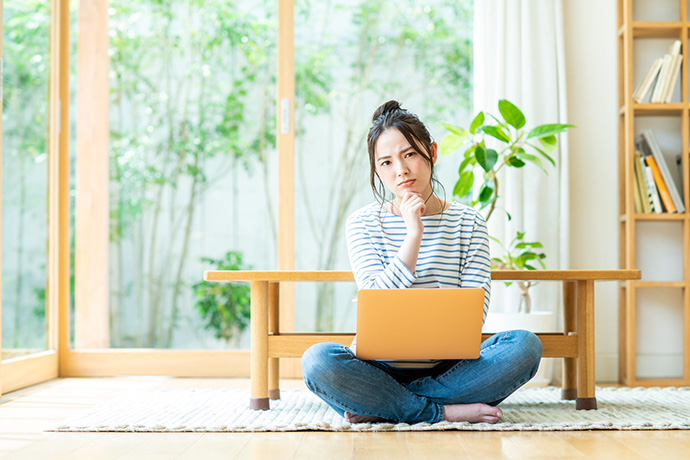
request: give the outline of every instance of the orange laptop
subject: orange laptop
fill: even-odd
[[[358,359],[373,360],[476,359],[480,356],[481,335],[484,299],[484,290],[480,288],[419,289],[410,287],[409,289],[364,289],[358,291],[357,302],[357,332],[356,355]]]

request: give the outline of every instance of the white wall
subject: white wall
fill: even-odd
[[[618,268],[618,260],[617,105],[617,64],[616,3],[612,0],[564,0],[566,69],[568,100],[568,121],[578,126],[569,132],[570,171],[571,227],[570,261],[572,269],[605,269]],[[616,283],[605,282],[596,284],[596,305],[595,328],[597,381],[616,381],[618,377],[618,287]]]

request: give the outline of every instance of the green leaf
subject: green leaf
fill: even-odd
[[[503,246],[503,245],[501,241],[497,238],[490,235],[488,235],[489,239],[490,239],[494,241],[500,245],[502,248]]]
[[[440,155],[447,155],[455,152],[461,148],[465,141],[468,135],[461,135],[454,133],[450,133],[444,137],[441,141],[439,145]]]
[[[527,139],[534,138],[540,138],[560,133],[566,130],[566,129],[575,127],[574,125],[566,124],[544,124],[546,125],[541,125],[534,128],[527,134]]]
[[[539,242],[530,242],[532,243],[526,242],[521,242],[523,243],[519,243],[515,246],[517,250],[518,249],[522,249],[530,247],[533,248],[541,248],[544,246]]]
[[[472,167],[475,163],[475,158],[473,157],[467,157],[462,161],[458,170],[459,175],[460,174],[466,169],[468,165],[472,165]]]
[[[492,149],[487,149],[478,145],[475,152],[475,156],[478,164],[486,171],[491,171],[498,159],[498,155],[496,151]]]
[[[479,192],[478,196],[477,201],[482,203],[486,202],[491,199],[494,192],[494,185],[492,181],[485,181],[482,185]]]
[[[508,166],[519,168],[525,166],[525,162],[524,162],[514,155],[509,155],[511,156],[506,157],[505,162]]]
[[[459,178],[455,185],[453,192],[453,195],[462,198],[470,192],[474,183],[474,175],[473,171],[466,171],[461,173]]]
[[[493,126],[489,125],[487,126],[482,126],[481,129],[484,133],[501,141],[506,143],[510,143],[510,137],[503,130],[500,126]]]
[[[474,158],[473,155],[477,146],[478,145],[472,144],[471,144],[469,148],[464,152],[464,158]]]
[[[440,123],[443,127],[455,134],[462,136],[467,136],[467,131],[460,127],[453,125],[445,123]]]
[[[520,149],[521,152],[516,154],[515,156],[520,159],[524,161],[528,161],[533,163],[541,169],[547,174],[548,174],[548,170],[547,172],[542,162],[539,158],[534,155],[526,153],[525,153],[523,149]]]
[[[470,133],[475,134],[478,127],[482,125],[484,123],[485,117],[483,112],[479,112],[475,117],[472,122],[469,129]]]
[[[523,113],[513,104],[509,100],[501,99],[498,104],[499,110],[506,122],[515,128],[518,129],[522,128],[525,124],[526,121]]]
[[[551,156],[550,156],[545,152],[539,148],[533,145],[533,144],[528,143],[525,145],[528,145],[543,156],[544,157],[554,166],[555,166],[555,162]]]
[[[481,201],[477,200],[474,204],[475,205],[479,203],[481,203],[480,210],[481,210],[489,206],[496,201],[498,197],[496,195],[492,195],[487,201]]]
[[[557,139],[555,135],[551,135],[549,136],[541,137],[538,139],[544,148],[544,150],[548,153],[552,153],[556,150],[557,144]]]

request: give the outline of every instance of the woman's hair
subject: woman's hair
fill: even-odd
[[[404,136],[414,150],[424,158],[431,168],[431,181],[433,189],[439,188],[443,189],[442,184],[437,180],[430,148],[433,143],[430,133],[418,116],[402,108],[399,102],[391,100],[378,107],[374,113],[371,126],[368,133],[367,140],[370,165],[370,183],[374,196],[382,205],[386,200],[386,188],[376,172],[376,165],[375,148],[380,135],[389,129],[395,128]]]

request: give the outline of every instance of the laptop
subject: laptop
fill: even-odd
[[[481,334],[485,291],[480,288],[445,288],[427,289],[409,288],[407,289],[363,289],[358,291],[357,300],[357,334],[356,357],[365,360],[412,360],[475,359],[480,356]]]

